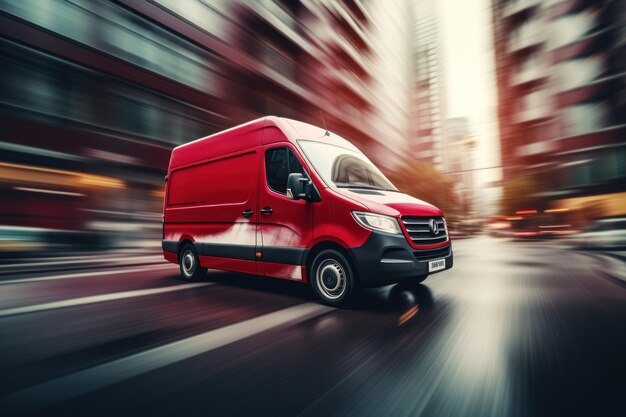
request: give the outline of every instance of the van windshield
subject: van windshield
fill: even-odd
[[[322,178],[327,185],[339,188],[353,188],[376,189],[390,191],[398,191],[393,185],[364,154],[338,146],[320,142],[299,139],[298,143],[316,171]]]

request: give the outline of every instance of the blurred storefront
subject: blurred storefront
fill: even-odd
[[[0,81],[0,192],[2,196],[0,225],[29,240],[32,235],[44,245],[103,248],[159,244],[163,178],[172,147],[269,113],[289,117],[320,125],[325,121],[333,131],[353,141],[381,165],[390,166],[406,158],[409,90],[405,84],[410,68],[409,46],[412,14],[410,2],[335,0],[301,1],[170,1],[138,2],[126,0],[94,2],[86,0],[25,0],[19,2],[0,0],[0,53],[3,57]]]
[[[561,199],[554,202],[556,209],[573,210],[580,210],[585,220],[589,220],[597,218],[608,217],[622,217],[626,216],[626,192],[620,192],[622,193],[603,194],[590,196]]]

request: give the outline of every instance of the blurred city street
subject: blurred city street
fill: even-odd
[[[623,403],[626,333],[626,294],[623,283],[610,275],[598,254],[578,251],[549,242],[515,242],[508,239],[481,236],[455,241],[455,269],[429,277],[423,284],[390,286],[363,292],[347,309],[334,309],[317,304],[304,286],[285,281],[210,270],[207,279],[193,285],[181,282],[177,267],[151,256],[101,260],[100,264],[49,271],[43,264],[39,270],[3,272],[0,284],[0,356],[0,414],[35,413],[46,415],[115,415],[128,414],[175,415],[202,414],[206,415],[449,416],[486,416],[623,415]]]
[[[0,0],[0,369],[0,417],[19,415],[68,416],[324,416],[439,417],[626,416],[626,0]],[[310,139],[339,147],[305,150]],[[315,298],[326,281],[328,298]],[[357,291],[367,284],[398,284]]]

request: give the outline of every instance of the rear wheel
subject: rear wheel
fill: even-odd
[[[355,287],[355,278],[349,263],[345,257],[337,251],[331,249],[327,249],[319,253],[313,261],[309,275],[311,287],[319,300],[325,304],[333,306],[339,306],[348,300],[353,292]]]
[[[200,266],[200,262],[193,245],[188,243],[183,246],[180,253],[179,260],[181,275],[187,281],[191,282],[199,280],[206,275],[207,269]]]

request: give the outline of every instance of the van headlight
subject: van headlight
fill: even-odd
[[[354,218],[359,224],[368,229],[393,234],[400,234],[402,233],[398,222],[396,218],[389,216],[376,214],[365,212],[353,211],[352,213]]]

